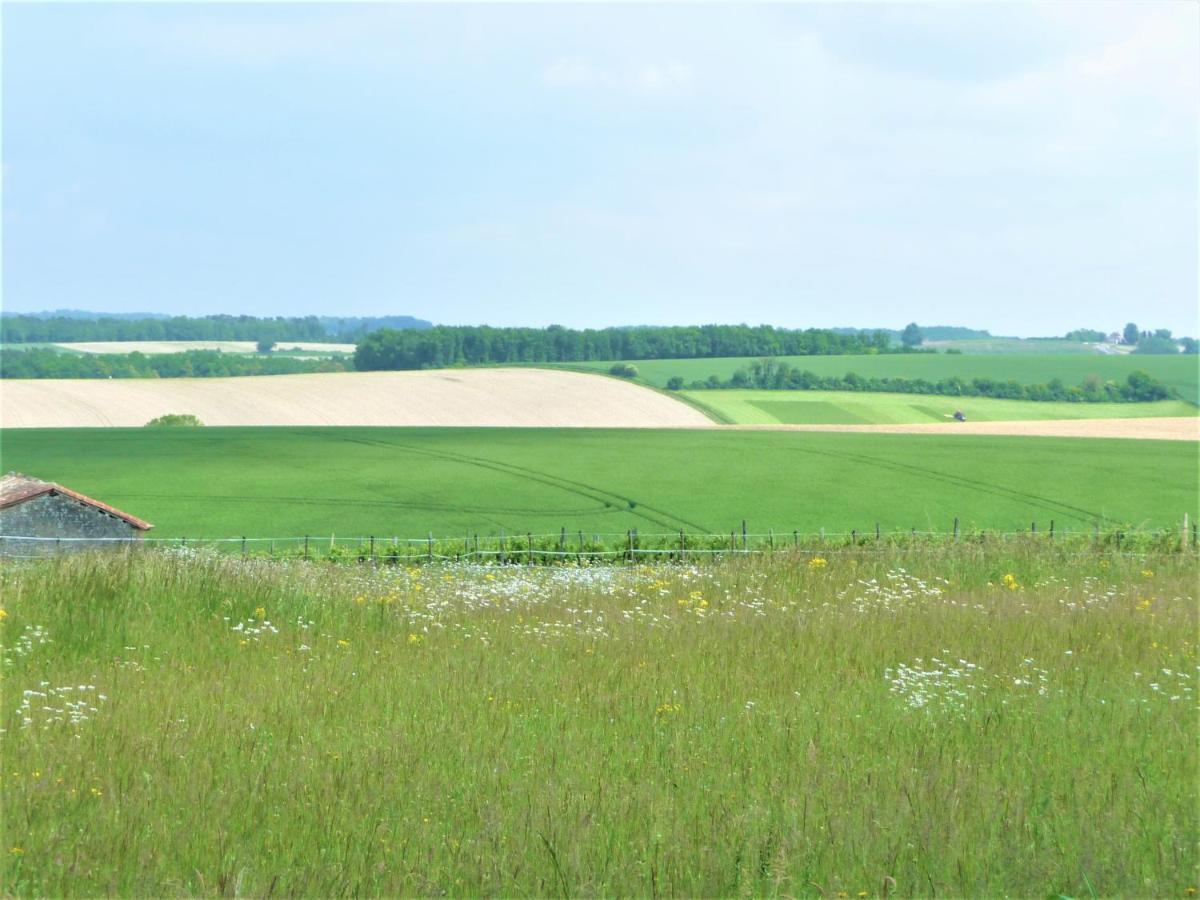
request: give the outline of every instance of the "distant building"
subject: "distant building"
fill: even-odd
[[[59,484],[44,481],[17,473],[9,473],[0,478],[0,556],[44,556],[62,552],[103,549],[123,546],[125,542],[140,540],[153,525]]]
[[[1107,339],[1109,343],[1120,344],[1123,340],[1122,333],[1114,332],[1109,334]]]

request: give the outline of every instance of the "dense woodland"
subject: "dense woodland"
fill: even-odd
[[[360,370],[405,370],[481,364],[567,362],[620,359],[712,358],[742,356],[825,355],[896,352],[888,335],[882,331],[869,334],[839,334],[830,330],[787,330],[769,326],[709,325],[702,326],[609,328],[597,330],[575,330],[553,325],[548,328],[495,328],[484,326],[439,326],[421,331],[384,329],[368,335],[358,344],[354,365]]]
[[[151,317],[136,319],[109,317],[90,319],[72,315],[48,317],[36,315],[5,315],[0,317],[0,344],[112,341],[208,340],[275,341],[351,341],[374,329],[384,327],[421,329],[431,327],[431,323],[406,316],[372,317],[263,317],[218,315],[199,317]]]
[[[0,378],[40,379],[45,378],[155,378],[272,375],[345,371],[354,367],[347,360],[294,358],[285,356],[229,354],[211,350],[197,350],[165,354],[77,354],[37,348],[25,350],[7,350],[0,355]]]
[[[768,358],[756,361],[747,368],[739,369],[726,382],[714,375],[705,380],[685,384],[683,377],[670,378],[668,389],[732,389],[852,391],[979,397],[1035,401],[1100,402],[1146,402],[1170,399],[1173,393],[1167,386],[1141,370],[1130,373],[1125,382],[1106,381],[1092,375],[1080,385],[1067,385],[1057,378],[1045,384],[1023,384],[986,378],[965,379],[952,377],[936,381],[890,377],[863,377],[851,371],[843,376],[823,376]]]

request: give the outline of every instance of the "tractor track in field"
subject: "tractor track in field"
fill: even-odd
[[[148,500],[186,501],[192,503],[216,503],[243,502],[247,500],[258,500],[264,502],[278,502],[299,506],[341,506],[350,505],[375,509],[414,510],[441,512],[463,512],[484,515],[492,515],[513,513],[535,515],[588,515],[613,511],[612,507],[598,506],[548,510],[535,507],[495,507],[456,505],[415,500],[375,500],[359,498],[329,497],[291,497],[275,495],[252,497],[245,494],[229,495],[207,494],[150,494],[140,493],[125,493],[126,502]]]
[[[1083,517],[1095,521],[1106,521],[1107,517],[1102,513],[1075,506],[1069,503],[1003,486],[914,465],[857,453],[819,450],[797,447],[792,451],[819,457],[834,458],[905,474],[914,475],[960,488],[965,488],[1005,499],[1021,502],[1044,510],[1071,518]]]
[[[705,525],[688,520],[661,508],[645,505],[635,499],[586,483],[553,475],[536,469],[505,462],[443,450],[437,451],[379,439],[353,438],[330,433],[334,439],[345,442],[384,447],[436,460],[481,468],[541,484],[601,503],[607,508],[628,512],[652,524],[673,530],[681,528],[704,532],[708,530]]]

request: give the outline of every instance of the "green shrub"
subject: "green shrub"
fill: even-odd
[[[637,367],[628,363],[615,363],[608,372],[612,375],[625,378],[635,378],[639,376],[639,371]]]
[[[145,427],[201,427],[204,423],[192,414],[167,414],[155,418],[146,423]]]
[[[684,384],[684,379],[680,376],[676,376],[669,379],[666,384],[667,389],[673,391],[683,390]]]

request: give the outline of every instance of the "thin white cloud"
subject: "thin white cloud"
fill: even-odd
[[[556,89],[601,89],[648,96],[669,96],[687,91],[693,83],[694,73],[690,64],[675,60],[634,64],[616,64],[600,65],[587,60],[573,57],[564,57],[553,60],[542,68],[541,79],[546,86]]]

